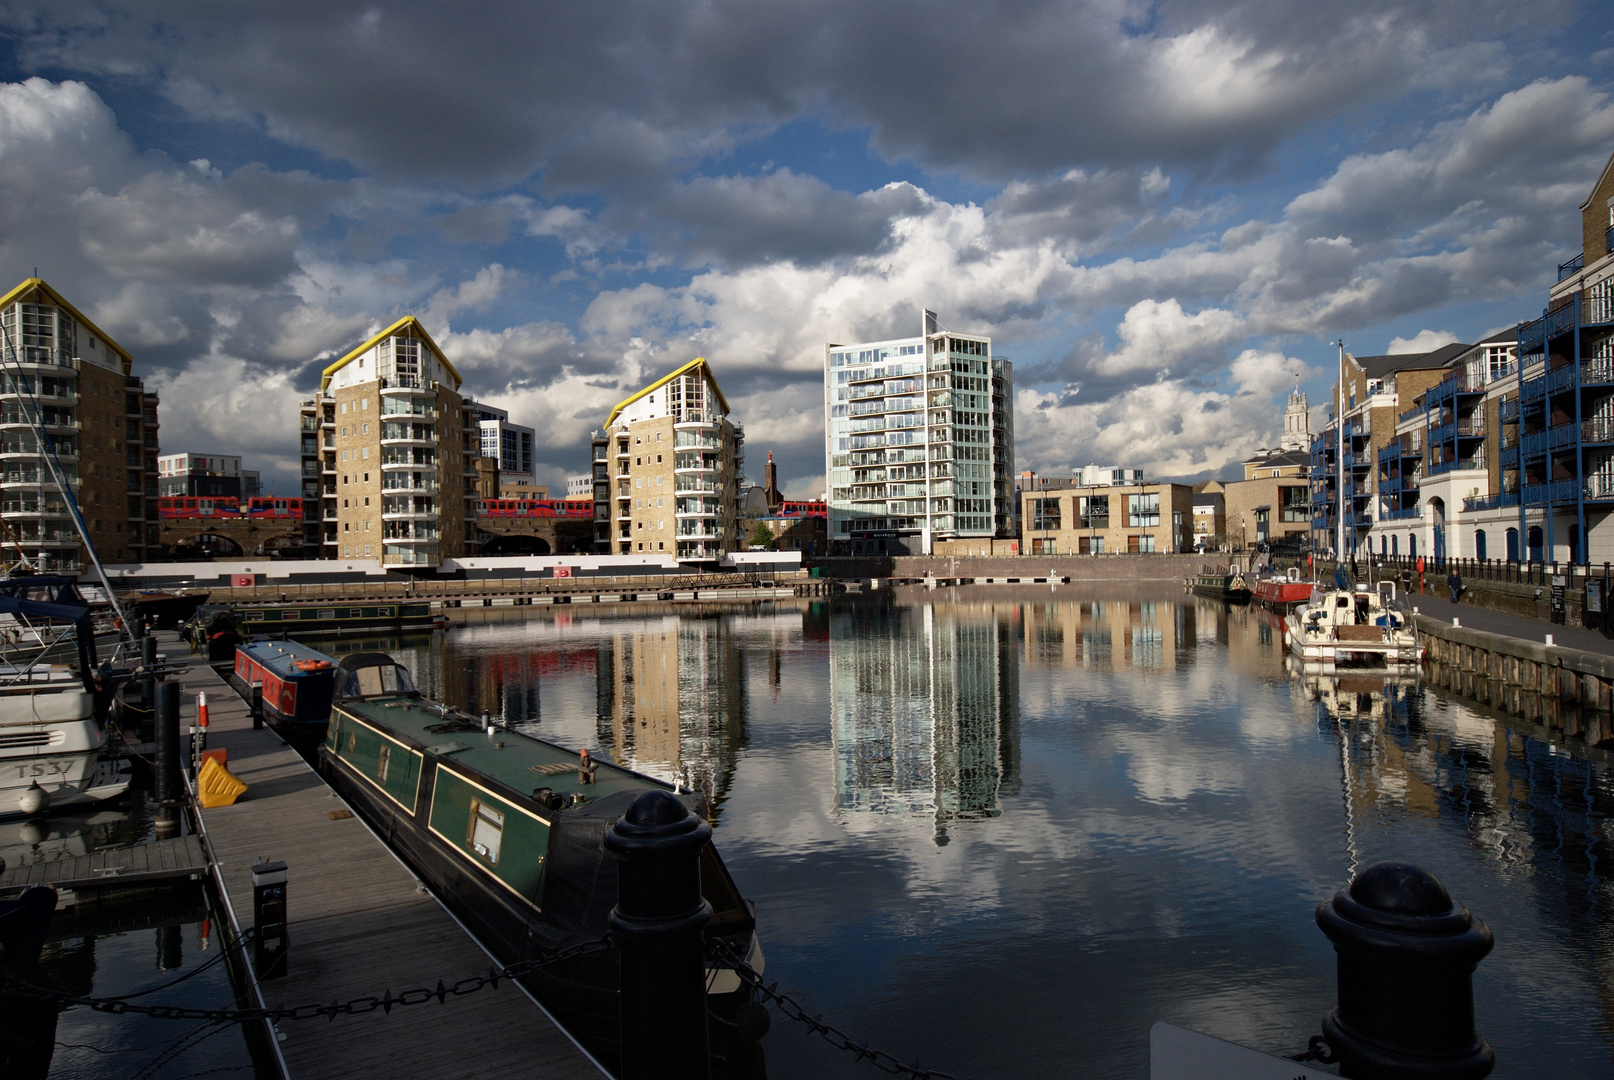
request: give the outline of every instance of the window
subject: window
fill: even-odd
[[[390,744],[383,743],[378,753],[377,776],[378,783],[385,784],[387,777],[390,761]]]
[[[1078,501],[1077,512],[1078,527],[1084,529],[1100,529],[1107,528],[1109,524],[1109,495],[1080,497]]]
[[[467,845],[492,865],[498,865],[504,819],[503,813],[488,806],[479,799],[472,799],[470,809],[467,839]]]
[[[1060,500],[1056,498],[1041,498],[1032,500],[1032,528],[1038,530],[1057,530],[1061,528]]]
[[[1307,488],[1295,486],[1280,489],[1281,501],[1281,521],[1288,523],[1304,523],[1310,520],[1309,492]]]
[[[1143,534],[1141,535],[1131,535],[1127,537],[1129,553],[1154,553],[1156,549],[1155,544],[1155,536],[1151,534]]]
[[[1083,536],[1078,539],[1078,554],[1102,554],[1104,550],[1104,538],[1100,536]]]
[[[1159,493],[1147,493],[1128,496],[1128,526],[1132,528],[1143,528],[1158,527],[1160,523],[1159,510]]]

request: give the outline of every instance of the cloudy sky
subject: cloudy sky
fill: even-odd
[[[554,482],[586,468],[588,433],[624,393],[696,355],[708,356],[747,434],[751,477],[774,449],[789,495],[822,490],[822,344],[913,335],[928,305],[953,329],[987,333],[1016,366],[1018,464],[1041,471],[1105,462],[1181,478],[1219,475],[1274,438],[1294,375],[1321,400],[1339,336],[1359,355],[1478,337],[1539,313],[1556,264],[1579,251],[1579,206],[1614,148],[1614,27],[1603,4],[1558,0],[1048,2],[1044,0],[768,0],[416,3],[59,0],[0,7],[0,277],[7,287],[35,269],[129,349],[161,392],[163,449],[240,452],[281,491],[294,491],[296,406],[324,362],[404,313],[420,316],[467,379],[465,389],[538,429],[540,476]]]

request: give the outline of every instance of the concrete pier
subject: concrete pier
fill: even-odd
[[[254,730],[247,705],[207,665],[172,634],[162,634],[160,643],[171,667],[182,665],[182,725],[187,731],[194,718],[197,691],[207,691],[210,717],[208,748],[228,750],[228,769],[250,787],[235,805],[198,811],[213,872],[227,899],[235,936],[253,920],[252,864],[262,858],[286,863],[289,952],[286,976],[256,982],[256,993],[267,1008],[336,1001],[415,988],[486,973],[495,962],[296,753],[267,728]],[[329,1020],[283,1021],[272,1039],[286,1075],[294,1080],[408,1076],[560,1078],[582,1080],[608,1075],[514,981],[503,981],[465,997]]]

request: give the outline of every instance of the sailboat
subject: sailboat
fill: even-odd
[[[71,578],[37,576],[18,543],[19,559],[9,575],[0,585],[0,817],[25,816],[113,799],[127,791],[128,779],[114,764],[100,760],[106,741],[105,719],[115,680],[110,667],[98,670],[94,619],[89,605]],[[33,383],[4,324],[0,322],[0,354],[27,407],[21,411],[31,427],[42,465],[56,486],[111,605],[120,636],[113,660],[133,641],[51,439],[33,391]]]

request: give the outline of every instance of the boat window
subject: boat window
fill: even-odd
[[[484,804],[480,800],[472,799],[467,843],[470,847],[493,865],[497,865],[500,851],[504,814]]]
[[[357,669],[350,673],[343,694],[348,698],[359,698],[384,695],[403,694],[416,694],[417,690],[407,670],[397,665],[376,665]]]
[[[390,745],[383,743],[378,752],[377,779],[382,785],[386,783],[390,757]]]

